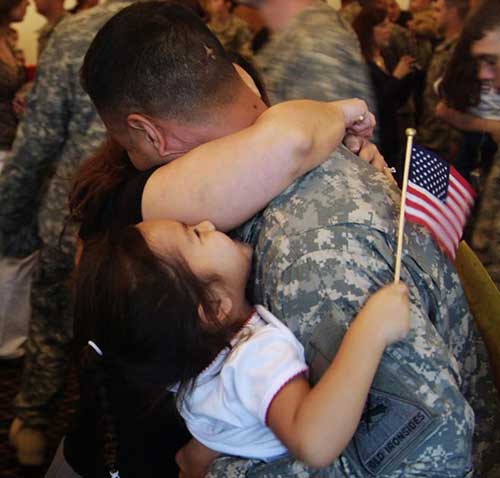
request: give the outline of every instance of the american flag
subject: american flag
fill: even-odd
[[[433,237],[445,253],[453,260],[467,220],[474,202],[475,192],[463,177],[458,173],[454,167],[439,158],[436,154],[421,147],[415,145],[412,150],[405,206],[405,217],[410,221],[423,225],[429,229]]]

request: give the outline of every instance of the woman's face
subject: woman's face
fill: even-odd
[[[21,0],[20,3],[12,8],[9,13],[9,18],[10,22],[21,22],[24,18],[29,2],[29,0]]]
[[[373,30],[373,40],[377,48],[382,48],[386,47],[389,41],[391,33],[390,30],[390,22],[387,17],[383,22],[375,26]]]

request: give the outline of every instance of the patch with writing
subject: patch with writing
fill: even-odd
[[[354,436],[353,441],[360,463],[370,474],[375,475],[383,470],[391,464],[415,442],[420,443],[419,438],[424,439],[423,435],[427,428],[433,420],[429,412],[419,405],[383,392],[376,391],[372,389],[369,394],[361,420]]]

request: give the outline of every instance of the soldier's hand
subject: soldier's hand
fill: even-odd
[[[386,346],[403,339],[407,334],[410,328],[410,316],[408,290],[404,284],[399,283],[385,286],[370,297],[356,319],[363,320],[373,324],[374,328],[374,334],[380,336]]]

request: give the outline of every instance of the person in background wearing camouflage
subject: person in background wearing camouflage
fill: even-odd
[[[383,357],[355,437],[340,457],[324,470],[311,469],[287,456],[268,463],[225,457],[215,461],[210,477],[361,477],[366,476],[403,477],[471,477],[473,464],[471,458],[474,414],[463,393],[467,393],[474,405],[479,405],[474,395],[477,386],[485,387],[482,397],[492,414],[498,413],[499,405],[488,371],[486,359],[456,273],[424,229],[409,224],[406,231],[402,279],[410,288],[412,328],[407,340],[388,349]],[[357,311],[373,291],[394,279],[394,257],[400,193],[385,177],[342,148],[333,153],[330,160],[293,184],[235,233],[255,248],[253,299],[267,307],[286,323],[305,347],[312,381],[317,381],[334,356],[346,329]],[[145,78],[135,78],[124,86],[122,74],[104,68],[110,55],[116,62],[119,52],[110,50],[111,38],[123,48],[127,41],[135,41],[119,26],[141,18],[143,29],[149,28],[140,7],[122,12],[120,23],[103,31],[93,44],[93,51],[106,50],[104,55],[93,55],[87,59],[85,83],[91,96],[98,95],[99,110],[116,141],[121,142],[144,169],[148,157],[152,166],[158,158],[174,157],[200,141],[197,114],[211,120],[204,130],[217,137],[228,132],[225,118],[238,112],[245,103],[237,90],[229,103],[209,114],[192,110],[193,122],[176,123],[176,112],[180,106],[169,102],[168,111],[152,111],[140,101],[140,95],[168,95],[159,91],[144,92]],[[484,451],[496,445],[491,436],[482,435],[477,447]],[[155,72],[162,78],[172,75],[177,80],[182,71],[170,69]],[[134,133],[140,115],[147,115],[142,121],[141,134]],[[122,84],[122,96],[113,94],[115,84]],[[172,137],[182,137],[185,141],[178,145],[167,140]],[[127,54],[122,63],[138,60]],[[106,83],[108,90],[102,93],[97,86]],[[130,104],[141,104],[140,114],[135,110]],[[139,93],[133,89],[135,84],[142,85]]]
[[[35,0],[36,9],[38,13],[46,18],[46,22],[38,32],[38,48],[37,53],[39,59],[41,54],[47,45],[49,39],[55,28],[65,16],[69,14],[64,8],[64,0]]]
[[[473,234],[472,245],[476,249],[481,260],[500,290],[500,148],[494,160],[492,167],[486,181],[481,205]],[[478,76],[481,81],[492,82],[497,91],[500,92],[500,3],[496,0],[487,0],[476,10],[466,24],[467,33],[478,40],[472,44],[471,53],[479,61],[479,71]],[[494,138],[499,145],[500,138]]]
[[[410,0],[409,6],[409,10],[412,14],[412,19],[408,21],[408,26],[420,40],[428,40],[426,41],[434,42],[439,39],[439,35],[438,26],[433,11],[433,0]]]
[[[248,59],[252,57],[251,45],[253,38],[253,34],[250,28],[246,22],[232,13],[230,0],[204,0],[203,6],[209,16],[208,27],[216,36],[226,50],[233,51]]]
[[[439,84],[442,79],[452,55],[469,9],[467,0],[437,0],[435,6],[435,14],[439,28],[445,37],[435,50],[426,77],[426,83],[423,98],[423,108],[421,122],[417,129],[418,133],[417,138],[418,143],[436,152],[445,160],[452,161],[457,152],[461,142],[461,133],[436,116],[435,111],[440,99]]]
[[[20,464],[37,465],[43,463],[45,447],[45,432],[54,411],[56,399],[62,392],[64,376],[69,355],[69,344],[72,334],[72,320],[66,283],[73,265],[75,246],[75,227],[65,227],[67,216],[67,198],[73,176],[80,162],[92,154],[104,139],[105,130],[90,100],[79,85],[79,71],[86,49],[98,29],[110,16],[128,4],[122,2],[110,1],[104,5],[62,22],[54,32],[40,61],[33,89],[28,99],[27,112],[20,125],[12,153],[7,159],[0,178],[0,253],[4,256],[25,257],[40,247],[39,263],[34,275],[31,298],[32,315],[27,343],[24,370],[20,390],[15,400],[16,417],[11,426],[10,440],[17,449]]]
[[[271,41],[256,57],[256,61],[265,83],[271,102],[275,103],[286,100],[303,98],[329,101],[356,97],[365,100],[373,113],[377,110],[367,68],[361,56],[359,45],[356,35],[346,21],[342,19],[338,12],[320,0],[245,0],[240,3],[256,6],[273,34]]]

